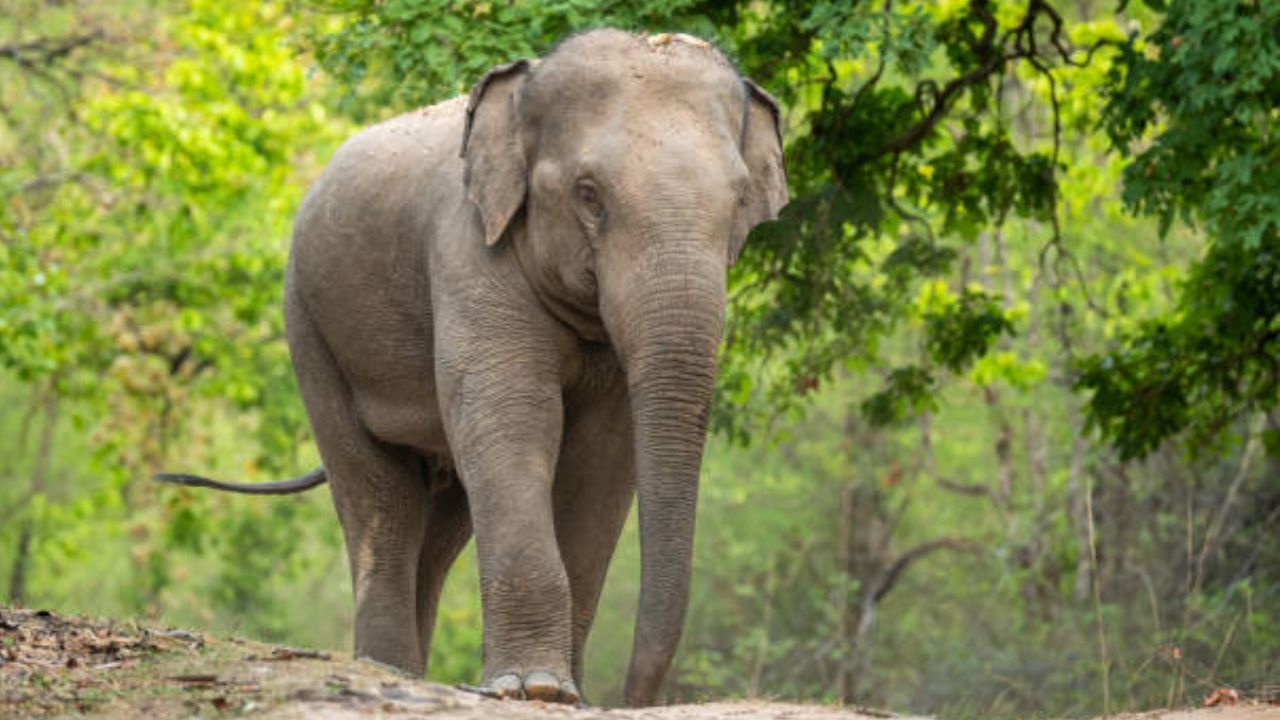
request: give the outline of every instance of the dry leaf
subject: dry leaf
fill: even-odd
[[[1236,690],[1228,687],[1223,687],[1215,690],[1205,698],[1203,705],[1209,707],[1222,705],[1229,706],[1238,704],[1240,700],[1239,695]]]

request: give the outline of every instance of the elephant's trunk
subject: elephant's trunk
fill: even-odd
[[[716,351],[721,335],[725,304],[724,263],[698,243],[649,253],[642,278],[629,291],[620,346],[628,378],[634,425],[642,559],[641,589],[632,658],[625,691],[627,703],[634,706],[653,704],[681,637],[688,600],[699,475],[716,366]]]

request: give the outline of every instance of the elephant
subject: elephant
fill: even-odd
[[[363,129],[337,150],[297,211],[284,293],[287,342],[323,467],[292,481],[234,484],[174,473],[160,480],[245,492],[292,493],[327,482],[342,527],[354,589],[354,653],[422,676],[426,666],[441,585],[450,565],[475,534],[483,618],[483,690],[502,697],[579,702],[584,650],[611,557],[634,498],[638,498],[642,580],[624,700],[634,706],[654,703],[681,637],[688,601],[699,477],[726,305],[726,274],[754,225],[775,217],[788,200],[778,104],[709,43],[691,36],[601,29],[570,36],[540,60],[518,60],[490,70],[468,94]]]

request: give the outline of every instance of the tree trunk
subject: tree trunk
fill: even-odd
[[[36,459],[30,479],[29,497],[35,498],[44,494],[47,488],[48,472],[54,431],[56,427],[58,411],[58,400],[56,395],[50,393],[44,401],[44,426],[42,427]],[[30,550],[34,532],[34,526],[30,517],[22,517],[16,551],[10,574],[8,599],[10,604],[16,606],[23,605],[27,597],[27,582],[30,558]]]
[[[1033,405],[1024,410],[1024,428],[1030,484],[1035,496],[1036,503],[1040,508],[1044,508],[1047,500],[1045,491],[1048,477],[1049,451],[1045,418],[1039,407]],[[1041,342],[1037,314],[1033,310],[1029,315],[1025,337],[1027,348],[1041,348]],[[1027,300],[1033,308],[1039,305],[1039,293],[1040,277],[1038,274],[1030,287]],[[1037,510],[1037,516],[1041,516],[1041,509]]]
[[[848,652],[849,647],[857,649],[856,640],[852,633],[854,624],[853,609],[848,590],[855,578],[852,556],[855,487],[851,484],[841,490],[840,498],[841,516],[838,535],[838,565],[842,574],[842,585],[836,599],[838,603],[836,636],[837,646],[843,651],[838,664],[834,695],[843,702],[849,703],[853,699],[854,672]]]
[[[860,608],[856,632],[853,641],[854,659],[847,696],[842,697],[844,704],[857,704],[866,694],[865,687],[871,664],[871,654],[873,646],[877,612],[877,601],[874,592],[867,592]]]
[[[1068,497],[1067,507],[1071,526],[1074,531],[1077,550],[1077,556],[1073,596],[1077,602],[1082,603],[1088,600],[1091,586],[1091,550],[1089,524],[1087,513],[1088,504],[1084,494],[1086,490],[1081,481],[1084,458],[1083,419],[1071,412],[1072,441],[1068,471],[1067,493]]]

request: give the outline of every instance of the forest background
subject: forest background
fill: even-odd
[[[754,234],[730,279],[731,305],[712,435],[704,466],[691,614],[666,699],[766,696],[861,703],[957,718],[1065,716],[1193,703],[1222,683],[1262,693],[1280,674],[1280,110],[1280,4],[1266,0],[622,1],[284,0],[0,0],[0,589],[9,603],[215,629],[300,645],[348,648],[352,612],[340,531],[326,493],[262,500],[155,486],[147,477],[160,468],[252,481],[305,471],[317,462],[283,342],[279,303],[292,212],[334,148],[360,125],[463,92],[495,63],[544,53],[566,33],[600,24],[711,38],[782,103],[792,205]],[[618,701],[638,586],[638,548],[629,530],[614,563],[589,651],[587,694],[599,704]],[[450,576],[431,658],[431,679],[473,683],[479,673],[480,611],[471,551]]]

